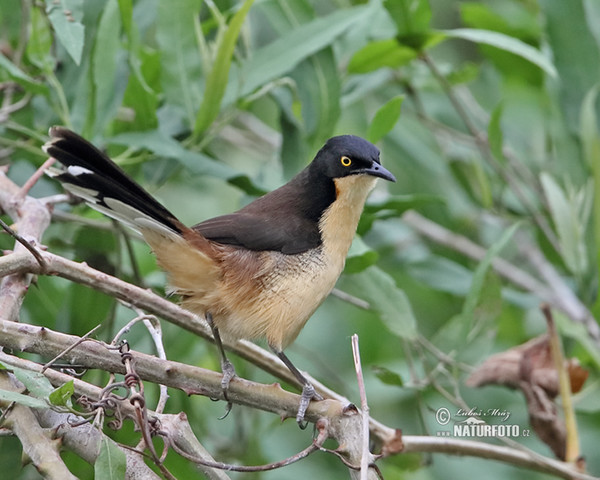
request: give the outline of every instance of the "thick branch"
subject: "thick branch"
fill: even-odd
[[[50,221],[50,213],[47,207],[35,198],[20,196],[20,189],[5,176],[4,172],[0,171],[0,208],[10,215],[15,222],[15,229],[24,240],[40,246],[42,234],[48,226]],[[19,314],[23,299],[31,282],[31,276],[26,272],[21,271],[5,277],[0,280],[0,311],[4,317],[18,322]],[[19,254],[26,251],[28,255],[32,255],[21,243],[16,242],[14,252]]]
[[[45,479],[54,480],[73,480],[77,478],[66,467],[60,456],[60,441],[52,439],[48,433],[40,426],[31,408],[15,403],[7,414],[4,423],[19,439],[23,448],[23,452]],[[0,389],[20,393],[25,389],[10,375],[5,371],[0,373]],[[10,408],[5,402],[0,402],[3,408]]]
[[[488,444],[483,442],[443,437],[421,436],[403,436],[404,453],[421,453],[425,452],[472,456],[487,459],[500,461],[516,466],[551,474],[566,479],[597,480],[598,477],[578,473],[571,464],[540,456],[534,456],[528,452],[509,447]]]
[[[222,374],[213,371],[177,362],[159,359],[153,356],[133,351],[136,371],[143,380],[179,389],[189,394],[198,394],[214,398],[224,399],[221,384]],[[47,358],[53,358],[78,341],[79,337],[55,332],[43,327],[21,324],[0,319],[0,329],[3,333],[2,347],[39,354]],[[249,406],[274,413],[284,418],[295,416],[299,402],[299,396],[283,390],[278,384],[268,385],[255,383],[236,377],[231,383],[228,393],[229,400],[237,404]],[[82,343],[60,357],[65,361],[71,362],[89,368],[100,369],[110,372],[125,374],[125,368],[121,362],[120,353],[107,349],[108,345],[96,340]],[[319,402],[312,402],[306,416],[307,420],[315,422],[320,418],[335,415],[345,407],[340,402],[333,400],[326,400]]]

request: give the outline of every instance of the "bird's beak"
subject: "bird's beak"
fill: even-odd
[[[396,182],[396,179],[394,175],[380,164],[375,162],[370,167],[358,170],[356,173],[366,174],[384,179],[392,182]]]

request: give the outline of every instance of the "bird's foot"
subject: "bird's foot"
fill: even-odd
[[[218,419],[221,420],[227,417],[231,410],[233,405],[228,396],[228,391],[231,380],[235,377],[236,373],[233,364],[229,360],[225,359],[221,363],[222,376],[221,385],[223,396],[227,403],[224,414]]]
[[[305,414],[308,407],[310,403],[313,399],[317,401],[323,400],[323,397],[318,393],[316,391],[312,384],[308,383],[305,383],[302,391],[300,403],[296,418],[299,427],[303,430],[308,426],[308,422],[304,421]]]

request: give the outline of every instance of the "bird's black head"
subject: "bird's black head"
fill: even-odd
[[[359,137],[351,135],[343,135],[330,138],[317,154],[313,162],[312,167],[316,169],[321,173],[332,179],[339,178],[351,175],[368,175],[377,177],[396,182],[394,175],[382,166],[379,158],[380,152],[373,144]]]

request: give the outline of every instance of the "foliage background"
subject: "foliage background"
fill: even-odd
[[[338,287],[372,304],[368,312],[333,296],[320,308],[288,353],[302,369],[358,402],[349,337],[358,332],[372,416],[408,434],[436,434],[435,409],[462,400],[472,406],[509,410],[512,423],[527,426],[527,411],[521,394],[500,387],[466,388],[463,364],[476,366],[491,354],[519,344],[546,330],[537,296],[492,273],[473,277],[480,262],[418,236],[401,215],[409,208],[488,249],[512,225],[520,221],[518,233],[505,240],[501,255],[515,266],[539,275],[527,254],[528,245],[539,250],[586,306],[597,315],[598,261],[600,203],[595,193],[600,177],[596,117],[599,70],[600,10],[594,0],[411,1],[257,0],[243,18],[251,2],[183,0],[0,2],[0,96],[0,161],[10,164],[10,177],[22,184],[45,159],[40,147],[50,124],[65,124],[101,146],[188,225],[238,208],[255,195],[278,186],[305,165],[329,136],[349,132],[378,141],[384,164],[399,178],[396,184],[382,186],[373,194],[347,269]],[[197,434],[218,459],[247,464],[275,461],[304,448],[309,434],[268,414],[237,407],[226,421],[217,421],[223,405],[173,391],[167,407],[170,412],[186,411]],[[161,292],[165,281],[144,244],[133,242],[135,262],[131,261],[121,231],[84,206],[60,207],[88,219],[105,221],[102,229],[56,218],[43,239],[50,250]],[[20,320],[81,336],[102,321],[99,337],[109,341],[132,313],[102,294],[58,278],[40,277],[25,299]],[[556,312],[568,355],[577,357],[592,376],[575,399],[582,447],[590,472],[600,474],[600,458],[595,454],[599,431],[598,350],[583,328]],[[462,478],[466,473],[491,478],[536,478],[531,472],[481,459],[438,456],[400,456],[381,462],[385,478]],[[219,369],[213,346],[164,323],[168,359]],[[298,464],[252,478],[339,478],[346,473],[338,461],[326,455],[314,455]],[[32,466],[20,468],[18,439],[0,438],[0,465],[15,478],[38,478]],[[233,359],[240,376],[268,383],[274,379],[246,362]],[[151,340],[140,330],[133,330],[127,339],[138,350],[152,352]],[[180,479],[195,473],[189,463],[172,457],[167,465]],[[70,468],[81,478],[91,478],[93,468],[66,453]],[[31,193],[40,197],[60,192],[60,186],[43,178]],[[534,436],[518,441],[547,456],[549,449]],[[425,339],[450,356],[454,363],[442,365]],[[126,429],[113,437],[127,443],[136,435]],[[11,249],[12,240],[3,235],[0,248]],[[91,371],[86,379],[100,381],[100,373]],[[7,107],[22,100],[13,112]]]

